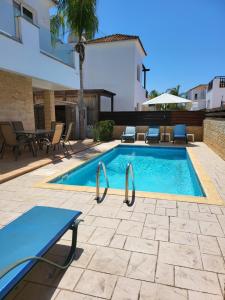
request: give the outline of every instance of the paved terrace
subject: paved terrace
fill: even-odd
[[[7,299],[20,299],[92,300],[96,299],[131,300],[186,300],[223,300],[225,273],[225,207],[220,206],[144,198],[136,198],[136,204],[130,208],[123,204],[123,197],[110,195],[100,204],[96,204],[95,194],[35,188],[34,185],[49,176],[54,174],[70,164],[75,159],[85,160],[97,153],[104,151],[111,143],[100,145],[73,156],[70,161],[66,160],[46,166],[5,183],[0,186],[0,227],[5,225],[35,205],[43,205],[82,210],[84,223],[79,226],[78,239],[78,249],[76,259],[65,273],[39,262],[17,287],[10,294]],[[217,187],[225,201],[225,162],[202,143],[196,143],[194,148],[197,156]],[[48,252],[47,257],[62,262],[69,248],[71,236],[69,232]]]

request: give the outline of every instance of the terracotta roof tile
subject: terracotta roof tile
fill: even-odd
[[[87,41],[87,44],[107,43],[114,42],[122,41],[133,40],[138,40],[146,56],[147,54],[139,37],[139,36],[134,35],[118,34],[112,34],[114,35],[110,35],[102,37]]]

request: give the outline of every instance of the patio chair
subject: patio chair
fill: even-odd
[[[31,269],[38,261],[41,261],[63,270],[67,269],[68,267],[74,259],[76,250],[77,236],[77,232],[78,226],[81,220],[76,219],[81,215],[82,212],[65,209],[39,206],[35,206],[15,220],[0,230],[0,258],[0,299],[4,299],[10,291]],[[64,265],[59,265],[43,257],[45,254],[63,235],[69,229],[73,231],[70,251],[65,261]]]
[[[68,150],[66,146],[67,142],[68,143],[72,152],[73,152],[73,148],[71,144],[69,138],[70,140],[70,137],[74,123],[75,122],[70,122],[65,135],[62,135],[62,139],[61,140],[63,147],[65,147],[65,148],[68,153]]]
[[[187,144],[187,140],[186,125],[184,124],[178,124],[180,125],[175,125],[174,129],[173,130],[173,142],[174,144],[175,140],[184,140]]]
[[[134,142],[135,142],[136,136],[136,127],[130,126],[128,126],[122,134],[121,137],[121,142],[125,141],[130,140]]]
[[[160,141],[160,128],[159,126],[155,126],[153,127],[149,127],[148,131],[146,132],[145,139],[145,143],[149,142],[150,141],[154,140],[158,142]]]
[[[41,138],[39,142],[40,144],[45,145],[46,145],[47,149],[46,148],[46,153],[50,152],[49,151],[49,149],[55,150],[56,146],[61,146],[63,148],[61,144],[61,140],[64,126],[64,123],[56,123],[54,132],[52,136],[53,137],[47,138]],[[64,149],[63,150],[64,152]]]
[[[1,133],[3,137],[3,144],[1,152],[1,157],[2,159],[5,152],[5,148],[7,147],[11,147],[13,150],[15,157],[16,161],[18,158],[18,156],[20,152],[20,147],[23,146],[28,146],[34,157],[34,151],[32,143],[32,140],[28,138],[18,139],[10,123],[4,123],[0,124]]]

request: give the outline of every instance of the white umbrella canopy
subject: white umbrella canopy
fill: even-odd
[[[161,95],[149,100],[142,103],[142,105],[146,105],[169,104],[189,103],[193,102],[192,101],[187,99],[170,94],[166,93],[161,94]]]

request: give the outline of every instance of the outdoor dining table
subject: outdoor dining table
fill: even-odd
[[[48,136],[53,134],[54,130],[37,129],[35,130],[22,130],[16,131],[14,132],[18,135],[24,135],[31,138],[32,140],[34,152],[34,156],[37,156],[39,147],[38,148],[38,143],[36,143],[42,135],[43,136]]]

